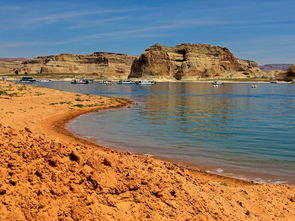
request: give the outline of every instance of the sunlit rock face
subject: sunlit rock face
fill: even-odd
[[[291,65],[286,71],[279,71],[276,73],[276,77],[274,77],[278,80],[291,81],[295,80],[295,65]]]
[[[42,56],[31,59],[25,61],[20,63],[7,71],[12,74],[16,69],[20,72],[18,73],[41,74],[52,74],[56,73],[79,74],[84,74],[91,75],[104,78],[127,78],[130,72],[130,68],[132,63],[137,56],[130,56],[132,55],[114,53],[100,52],[94,52],[96,53],[85,55],[63,54],[48,56]]]
[[[236,58],[227,48],[205,44],[192,44],[186,43],[172,47],[162,46],[158,44],[154,45],[149,48],[138,58],[133,62],[129,78],[143,78],[166,79],[189,80],[206,79],[225,78],[229,79],[234,78],[260,78],[267,75],[261,70],[260,70],[256,62]]]
[[[24,61],[29,60],[25,58],[0,58],[0,74],[10,74],[15,72],[20,66]]]

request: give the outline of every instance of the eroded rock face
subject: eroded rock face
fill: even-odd
[[[286,71],[278,71],[276,74],[276,79],[279,80],[290,81],[295,80],[295,65],[291,65]]]
[[[264,72],[260,70],[256,62],[236,58],[227,48],[205,44],[190,44],[186,43],[173,47],[162,46],[158,44],[152,46],[148,49],[137,59],[136,59],[132,65],[131,72],[128,78],[138,78],[145,77],[156,79],[167,79],[188,80],[223,78],[252,78],[256,77],[260,78],[265,76]]]
[[[23,58],[0,58],[0,74],[5,74],[14,73],[14,71],[18,69],[22,63],[23,62],[29,59]]]
[[[106,78],[127,78],[130,71],[131,64],[136,57],[124,54],[120,54],[103,52],[95,52],[95,53],[87,55],[61,54],[50,56],[42,56],[27,60],[23,62],[16,67],[13,67],[18,69],[19,73],[25,73],[34,74],[38,73],[43,74],[52,73],[81,74],[92,75],[97,77]],[[10,74],[14,72],[14,70],[10,70]]]

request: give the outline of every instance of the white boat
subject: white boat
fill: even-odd
[[[36,80],[31,77],[22,77],[20,80],[20,82],[35,82]]]
[[[251,87],[252,88],[257,88],[257,85],[256,84],[252,84]]]
[[[43,79],[39,80],[39,82],[50,82],[52,80],[46,79]]]
[[[102,84],[109,85],[113,84],[114,83],[110,80],[104,80],[103,79]]]
[[[139,80],[141,81],[137,81],[136,84],[141,85],[153,85],[157,83],[153,80]]]
[[[222,85],[224,83],[221,81],[216,81],[212,82],[212,85]]]
[[[119,79],[118,84],[134,84],[137,83],[131,80],[120,80]]]

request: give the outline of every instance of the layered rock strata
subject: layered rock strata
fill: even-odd
[[[294,81],[295,79],[295,65],[290,66],[286,71],[279,71],[275,72],[275,77],[277,80],[290,81]]]
[[[129,78],[140,78],[167,79],[190,80],[224,78],[228,79],[235,78],[261,78],[267,75],[261,70],[260,70],[256,62],[236,58],[227,48],[205,44],[192,44],[186,43],[173,47],[169,47],[156,44],[147,49],[140,57],[133,62]]]
[[[56,73],[67,74],[82,74],[91,75],[95,76],[99,78],[127,78],[130,71],[131,64],[136,57],[124,54],[111,53],[103,52],[95,52],[95,53],[87,55],[62,54],[49,56],[42,56],[27,60],[23,62],[17,66],[12,68],[6,72],[14,73],[17,69],[19,73],[40,74],[52,74]]]
[[[1,58],[0,61],[0,74],[7,74],[12,73],[20,67],[24,61],[29,60],[25,58]]]

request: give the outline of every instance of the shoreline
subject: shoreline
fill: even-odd
[[[266,79],[246,79],[248,78],[242,79],[211,79],[193,80],[195,79],[189,80],[184,80],[168,79],[164,79],[158,78],[160,79],[150,79],[153,80],[159,83],[188,83],[211,83],[215,81],[220,81],[226,84],[227,83],[236,83],[241,84],[246,83],[250,84],[269,83],[287,84],[291,84],[293,82],[291,81],[282,81]],[[31,75],[38,80],[43,79],[47,79],[53,81],[71,82],[72,79],[76,77],[75,76],[74,74],[73,77],[67,77],[59,78],[44,76],[46,77],[39,76],[36,74]],[[21,75],[17,77],[14,76],[0,75],[0,78],[7,78],[8,81],[16,81],[22,77],[23,76],[31,76],[29,75]],[[123,79],[108,79],[116,83],[117,82]],[[139,80],[143,80],[140,78],[133,78],[129,79],[134,81]],[[103,80],[99,79],[94,79],[94,82],[100,82]],[[80,78],[84,78],[83,74],[82,76],[81,74]],[[91,76],[90,79],[92,79]]]
[[[170,157],[160,156],[147,154],[144,152],[137,152],[129,151],[127,147],[122,146],[108,143],[102,144],[97,140],[93,138],[88,138],[80,135],[69,129],[67,129],[67,125],[71,123],[71,121],[80,116],[86,114],[97,111],[93,111],[88,111],[84,113],[78,114],[66,119],[63,123],[58,125],[58,128],[56,128],[59,132],[63,134],[91,144],[95,146],[118,151],[126,153],[126,152],[130,152],[133,154],[140,155],[142,158],[147,156],[156,159],[172,163],[177,166],[194,171],[201,173],[205,175],[210,175],[215,176],[218,178],[230,179],[228,180],[232,181],[246,183],[263,184],[261,183],[272,184],[285,184],[295,186],[295,184],[280,180],[273,180],[269,177],[264,177],[263,174],[247,172],[243,173],[235,173],[228,167],[226,173],[216,171],[219,169],[225,169],[217,165],[218,166],[213,166],[209,164],[203,165],[196,163],[183,161]],[[103,109],[103,111],[107,111],[110,109]],[[125,108],[123,106],[118,108]]]
[[[87,110],[63,116],[61,118],[50,123],[52,128],[52,131],[60,135],[61,134],[81,143],[88,144],[104,149],[117,151],[125,153],[130,153],[136,155],[138,155],[143,158],[149,157],[154,159],[171,163],[176,166],[190,170],[196,173],[200,173],[205,176],[214,177],[219,180],[219,179],[224,181],[226,180],[230,182],[236,183],[249,184],[260,184],[254,182],[250,180],[245,180],[223,175],[221,174],[217,174],[213,172],[212,173],[207,171],[209,168],[205,166],[200,165],[183,161],[179,161],[168,158],[155,156],[148,156],[143,153],[133,153],[123,149],[119,147],[114,147],[114,149],[107,147],[96,142],[89,138],[84,137],[74,133],[67,129],[66,128],[66,124],[70,123],[70,121],[84,114],[95,112],[103,110],[111,110],[108,108],[97,110]],[[124,107],[126,106],[116,107],[115,109]]]
[[[118,107],[130,103],[116,98],[80,94],[0,81],[0,106],[2,114],[0,118],[0,175],[0,219],[9,220],[33,220],[68,219],[79,220],[83,219],[110,220],[176,220],[191,219],[206,220],[210,219],[227,220],[251,220],[255,218],[262,220],[291,220],[295,215],[295,186],[280,184],[255,184],[188,169],[160,159],[110,149],[70,134],[63,126],[71,119],[81,114],[101,109]]]

